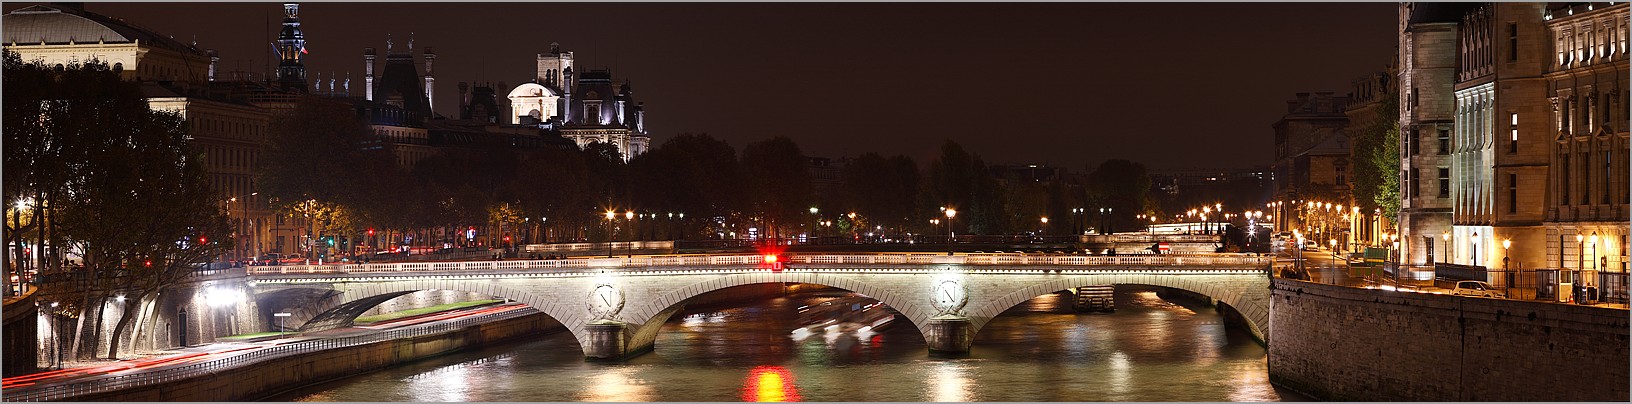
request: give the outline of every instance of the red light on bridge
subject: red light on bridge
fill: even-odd
[[[763,257],[763,262],[767,264],[773,264],[777,263],[779,259],[778,255],[774,254],[765,254]]]

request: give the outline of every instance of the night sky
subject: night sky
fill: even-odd
[[[654,146],[681,132],[707,132],[737,147],[779,134],[794,139],[810,156],[839,157],[870,151],[908,155],[923,164],[934,158],[943,139],[955,140],[993,164],[1051,164],[1082,171],[1110,158],[1130,158],[1154,169],[1227,168],[1271,164],[1274,124],[1295,92],[1349,92],[1351,79],[1383,69],[1394,56],[1395,3],[1294,4],[1278,3],[1234,4],[758,4],[302,3],[301,19],[308,44],[308,78],[351,72],[353,94],[362,95],[363,47],[377,47],[383,57],[387,33],[399,48],[414,34],[416,49],[429,46],[437,52],[435,111],[454,117],[458,82],[504,82],[511,87],[535,77],[535,56],[554,42],[576,53],[579,69],[612,67],[615,80],[630,79],[636,100],[645,102]],[[220,53],[222,70],[264,72],[281,19],[280,3],[89,3],[88,11],[120,18]],[[6,11],[28,5],[10,3]]]

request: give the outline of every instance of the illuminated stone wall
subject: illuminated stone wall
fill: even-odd
[[[1269,368],[1271,382],[1325,401],[1628,401],[1628,310],[1582,306],[1360,289],[1278,279],[1273,281],[1270,323]]]

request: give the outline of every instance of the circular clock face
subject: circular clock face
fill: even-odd
[[[964,286],[958,280],[945,280],[936,284],[932,289],[932,297],[931,301],[934,307],[944,314],[954,312],[962,308],[967,302],[967,295]]]
[[[595,287],[588,297],[587,303],[589,312],[594,319],[611,319],[624,307],[624,295],[622,291],[609,284],[602,284]]]

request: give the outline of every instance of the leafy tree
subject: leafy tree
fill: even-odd
[[[1089,175],[1089,194],[1098,206],[1112,209],[1104,220],[1109,229],[1100,229],[1101,233],[1113,232],[1118,229],[1132,229],[1136,215],[1145,211],[1151,180],[1144,166],[1140,163],[1119,159],[1112,159],[1104,162]],[[1095,208],[1092,213],[1099,214]]]
[[[1371,200],[1377,207],[1381,209],[1384,216],[1390,218],[1397,217],[1401,204],[1399,141],[1400,135],[1398,121],[1394,121],[1388,130],[1384,132],[1380,140],[1381,147],[1376,148],[1370,155],[1366,165],[1376,172],[1375,176],[1381,180],[1375,185]]]
[[[902,156],[887,158],[875,153],[865,153],[849,163],[840,173],[839,193],[842,206],[846,211],[853,211],[864,217],[871,218],[880,225],[897,228],[919,223],[916,218],[925,216],[920,212],[916,212],[915,205],[920,179],[916,164],[910,158]]]
[[[669,213],[686,213],[684,218],[664,219],[675,225],[681,237],[698,229],[696,224],[711,218],[728,216],[740,209],[742,196],[742,177],[735,150],[728,144],[705,134],[691,134],[687,133],[671,138],[660,146],[630,161],[631,191],[634,195],[634,203],[642,208]]]
[[[138,302],[164,292],[192,275],[197,266],[232,248],[228,222],[204,178],[202,155],[191,150],[185,124],[177,114],[149,110],[136,84],[120,80],[104,63],[94,61],[53,71],[37,64],[22,64],[14,54],[7,54],[4,65],[6,145],[6,168],[29,166],[35,171],[21,173],[22,187],[7,186],[7,193],[34,194],[38,205],[48,206],[52,224],[61,230],[52,232],[52,245],[81,254],[83,266],[77,268],[82,282],[43,282],[41,293],[65,303],[58,310],[77,313],[100,307],[111,292],[122,292],[127,299]],[[126,309],[113,327],[111,340],[120,341],[138,312]],[[100,339],[98,328],[83,342],[89,345]],[[112,344],[108,357],[117,358],[120,344]],[[94,314],[95,324],[103,324],[100,309]],[[49,157],[35,152],[56,153]]]
[[[1353,141],[1354,171],[1352,177],[1354,200],[1363,210],[1368,212],[1386,205],[1381,203],[1384,194],[1393,193],[1392,204],[1398,207],[1398,173],[1400,169],[1400,162],[1397,153],[1387,160],[1378,160],[1374,157],[1380,153],[1386,153],[1388,147],[1393,146],[1397,152],[1398,130],[1398,94],[1390,91],[1375,108],[1376,113],[1371,121],[1358,126],[1358,130],[1350,134]],[[1395,183],[1391,186],[1387,184],[1391,179]]]
[[[767,140],[749,144],[743,149],[741,163],[746,182],[747,198],[750,204],[750,211],[759,216],[764,223],[765,234],[770,238],[780,235],[784,227],[797,222],[801,214],[806,214],[813,199],[812,184],[807,168],[808,160],[793,141],[785,137],[778,136]]]

